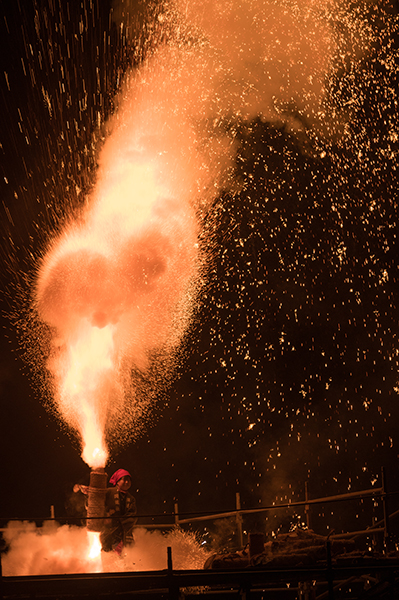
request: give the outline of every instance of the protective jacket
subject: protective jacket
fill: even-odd
[[[130,493],[119,491],[117,487],[107,488],[106,497],[106,518],[104,521],[104,526],[100,536],[102,547],[104,551],[116,550],[121,551],[123,545],[130,544],[134,542],[133,533],[133,529],[137,521],[136,514],[136,503],[134,498]]]

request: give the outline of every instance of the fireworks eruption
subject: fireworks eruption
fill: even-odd
[[[63,4],[56,10],[52,2],[3,15],[4,40],[22,24],[23,46],[20,63],[4,68],[3,99],[8,125],[4,125],[3,250],[8,271],[23,291],[35,279],[34,307],[45,328],[37,330],[59,414],[83,439],[84,461],[93,466],[103,466],[114,443],[130,437],[132,427],[156,397],[158,383],[168,372],[168,359],[183,345],[184,352],[177,368],[180,378],[169,392],[169,404],[150,438],[136,441],[135,456],[147,456],[158,474],[150,480],[148,460],[135,473],[149,497],[160,486],[195,507],[225,508],[237,487],[245,487],[247,505],[294,498],[308,476],[320,492],[331,493],[373,482],[381,465],[396,461],[397,378],[397,124],[398,10],[372,2],[260,2],[182,2],[151,6],[145,18],[134,4],[114,5],[110,20],[108,7]],[[29,90],[29,103],[12,104],[19,85]]]
[[[44,260],[39,276],[37,288],[37,304],[40,317],[55,329],[57,336],[57,355],[51,358],[51,370],[54,375],[57,401],[61,414],[80,434],[84,442],[83,458],[91,466],[104,466],[107,454],[103,437],[107,431],[117,430],[119,435],[133,427],[129,416],[134,414],[124,394],[132,365],[145,369],[152,350],[168,345],[171,352],[182,329],[187,302],[182,300],[195,271],[196,253],[195,223],[189,208],[180,207],[175,195],[171,199],[171,191],[157,186],[151,165],[134,164],[144,160],[141,153],[137,159],[131,147],[141,142],[130,132],[126,148],[112,153],[116,160],[104,167],[106,181],[99,181],[99,203],[85,226],[64,234]],[[118,148],[123,148],[121,140],[117,139]],[[110,150],[106,144],[102,154]]]

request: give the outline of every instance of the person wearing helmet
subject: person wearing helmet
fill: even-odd
[[[105,506],[106,510],[106,516],[103,529],[100,535],[101,544],[104,551],[108,552],[113,550],[120,554],[124,546],[134,542],[133,533],[133,529],[137,521],[136,512],[136,503],[134,498],[129,492],[131,485],[131,476],[129,472],[123,469],[119,469],[110,477],[110,483],[114,486],[107,489]]]

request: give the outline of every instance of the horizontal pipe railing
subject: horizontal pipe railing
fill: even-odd
[[[237,508],[229,511],[222,511],[218,513],[211,511],[193,511],[180,513],[175,511],[170,513],[154,514],[138,514],[137,518],[171,518],[175,519],[174,524],[188,523],[197,520],[201,520],[221,518],[235,516],[239,513],[242,514],[251,514],[280,509],[342,501],[360,499],[368,497],[380,496],[384,496],[388,497],[397,495],[399,492],[384,492],[383,488],[371,488],[373,489],[359,491],[313,499],[306,499],[302,501],[289,502],[281,504],[276,504],[250,509]],[[74,517],[69,516],[65,517],[56,517],[52,516],[46,517],[1,517],[0,520],[4,522],[23,521],[40,522],[49,521],[74,521],[78,522],[87,517],[82,516]],[[180,514],[184,519],[179,518]],[[101,519],[105,517],[97,517]],[[176,520],[178,516],[178,523]]]
[[[141,519],[148,518],[152,518],[169,517],[175,520],[171,523],[142,523],[137,526],[152,529],[165,529],[189,523],[213,520],[232,517],[239,518],[244,515],[257,514],[276,510],[297,508],[303,506],[307,509],[310,505],[314,505],[367,498],[368,497],[379,497],[383,498],[392,495],[397,494],[397,492],[387,493],[383,487],[351,492],[333,496],[329,496],[313,499],[308,498],[302,501],[289,502],[281,504],[274,504],[266,506],[249,509],[244,509],[240,507],[239,493],[236,497],[237,509],[216,513],[207,511],[194,513],[193,512],[179,513],[176,503],[174,513],[136,515]],[[358,532],[331,535],[330,537],[336,539],[339,537],[348,537],[370,533],[379,533],[385,529],[379,526],[385,521],[383,520],[366,529]],[[53,521],[57,522],[64,521],[68,522],[75,521],[79,523],[86,517],[74,517],[56,518],[52,509],[52,516],[36,518],[29,520],[35,522],[39,521],[44,522]],[[3,518],[2,521],[10,522],[17,521],[30,521],[27,519],[22,519],[13,517],[9,519]],[[391,518],[399,512],[397,511],[388,517]],[[8,530],[6,528],[0,528],[0,532]],[[105,517],[97,517],[102,520]],[[25,529],[16,527],[15,529]]]
[[[367,497],[382,496],[384,492],[383,488],[375,488],[356,492],[351,492],[334,496],[330,496],[314,499],[309,499],[301,501],[291,502],[280,504],[275,504],[263,507],[252,509],[237,509],[230,511],[226,511],[214,514],[210,513],[201,513],[197,516],[193,516],[181,519],[176,512],[174,514],[178,516],[178,523],[180,524],[189,523],[195,521],[211,520],[219,518],[236,516],[238,513],[242,515],[248,514],[252,514],[279,509],[320,504],[357,499],[361,499]],[[195,513],[187,513],[191,514]]]
[[[223,571],[224,570],[194,570],[182,571],[171,568],[160,571],[104,573],[67,575],[15,576],[3,577],[3,593],[6,597],[27,595],[41,597],[41,595],[57,595],[61,597],[76,595],[77,590],[88,597],[111,595],[118,593],[170,589],[174,586],[175,592],[182,588],[211,586],[238,587],[245,585],[250,589],[273,583],[282,583],[314,580],[319,583],[327,581],[330,574],[325,566],[316,566],[312,567],[278,568],[252,568]],[[334,566],[332,569],[333,581],[347,581],[349,577],[376,574],[380,577],[399,572],[399,560],[380,559],[366,565]]]

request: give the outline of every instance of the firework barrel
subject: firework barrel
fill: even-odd
[[[102,530],[103,522],[103,518],[105,514],[105,502],[107,486],[107,475],[103,469],[99,468],[90,472],[90,484],[88,492],[87,515],[87,530],[95,532],[99,532]]]

